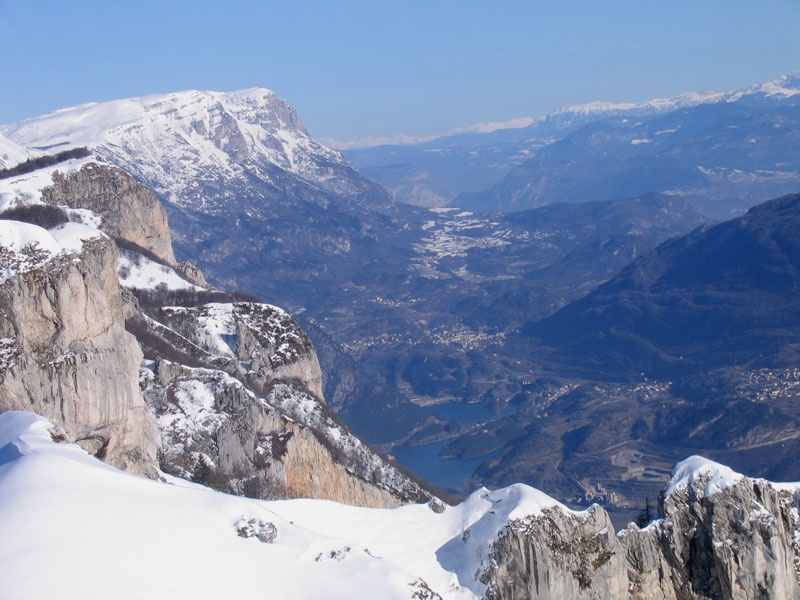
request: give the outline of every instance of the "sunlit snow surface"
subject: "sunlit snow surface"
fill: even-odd
[[[36,153],[13,141],[0,134],[0,168],[8,168],[13,167],[20,163],[24,162],[35,155]]]
[[[733,487],[746,477],[734,471],[729,467],[697,455],[693,455],[676,464],[664,493],[668,497],[682,490],[692,487],[696,492],[698,499],[704,497],[713,495]],[[769,482],[774,488],[800,494],[800,482],[780,483]]]
[[[0,265],[0,283],[15,273],[24,272],[40,267],[53,258],[64,253],[78,253],[82,251],[84,243],[90,239],[106,236],[99,229],[102,223],[101,217],[88,209],[73,209],[62,206],[71,221],[48,231],[35,225],[0,219],[0,254],[4,258]],[[91,157],[66,161],[22,175],[0,180],[0,213],[18,206],[43,204],[41,197],[43,189],[53,184],[53,177],[56,172],[66,175],[76,172],[88,163],[105,164]],[[160,286],[170,290],[184,289],[195,290],[200,288],[184,279],[173,269],[134,252],[121,250],[118,265],[121,284],[129,288],[144,289],[153,289]]]
[[[420,578],[445,599],[471,599],[481,597],[485,587],[475,578],[484,568],[489,545],[510,518],[519,518],[559,503],[528,486],[516,485],[494,492],[478,490],[463,503],[436,515],[427,505],[414,505],[388,510],[358,508],[320,500],[258,501],[218,493],[174,478],[164,483],[131,476],[98,462],[75,445],[52,442],[49,421],[30,413],[12,411],[0,415],[0,572],[3,600],[39,598],[201,598],[410,599],[420,588]],[[278,529],[277,539],[271,544],[238,536],[234,525],[241,516],[272,522]]]
[[[5,179],[0,179],[0,212],[20,204],[26,204],[42,203],[40,197],[42,189],[53,184],[53,175],[57,172],[67,175],[76,172],[86,164],[100,162],[90,156],[85,158],[67,160],[48,167],[38,169],[32,172]]]
[[[152,289],[162,286],[168,290],[187,289],[196,290],[203,289],[183,279],[173,268],[158,263],[140,254],[121,249],[119,257],[118,268],[120,284],[125,287],[137,289]]]
[[[105,235],[93,227],[78,223],[66,223],[49,231],[36,225],[10,220],[0,220],[0,272],[0,284],[19,272],[23,273],[39,268],[57,257],[81,252],[84,242]]]
[[[743,479],[743,475],[737,473],[728,467],[702,457],[694,455],[678,463],[673,470],[672,476],[664,494],[668,496],[693,485],[695,481],[703,479],[705,485],[703,491],[704,496],[709,496],[729,488]]]
[[[486,591],[478,576],[486,569],[491,544],[509,521],[535,515],[550,507],[566,508],[538,490],[519,484],[492,492],[481,488],[459,505],[437,514],[426,505],[411,505],[395,509],[366,509],[320,500],[257,501],[223,494],[167,475],[164,483],[135,477],[102,464],[75,445],[52,442],[49,421],[31,413],[12,411],[0,415],[0,576],[3,600],[58,597],[62,599],[159,598],[410,599],[423,588],[422,580],[445,600],[475,600]],[[742,476],[719,464],[692,456],[676,467],[668,494],[701,479],[708,494],[716,493],[736,483]],[[272,544],[238,536],[235,524],[242,518],[274,523],[278,536]],[[800,484],[776,484],[783,489],[800,493]]]
[[[68,254],[76,254],[82,252],[85,241],[106,236],[99,230],[101,218],[89,210],[61,207],[72,221],[48,230],[33,224],[9,220],[0,220],[0,283],[17,273],[23,273],[41,267],[54,258]],[[0,180],[0,213],[16,207],[43,203],[41,199],[42,190],[53,183],[53,176],[57,171],[63,174],[73,173],[92,160],[88,158],[70,160],[25,174]]]

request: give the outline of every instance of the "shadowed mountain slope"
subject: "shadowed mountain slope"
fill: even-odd
[[[525,332],[553,350],[552,358],[573,365],[573,371],[599,376],[626,377],[643,372],[651,376],[683,375],[726,365],[774,366],[792,362],[800,336],[800,193],[763,203],[739,218],[711,227],[701,227],[688,235],[670,240],[631,264],[617,276],[587,296],[571,304],[549,318],[525,327]]]

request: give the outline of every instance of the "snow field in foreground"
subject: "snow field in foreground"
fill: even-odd
[[[258,501],[223,494],[170,478],[175,485],[135,477],[102,464],[75,445],[52,442],[47,419],[28,413],[11,411],[0,415],[0,572],[4,598],[146,598],[411,598],[421,577],[444,598],[469,599],[482,596],[483,586],[473,578],[491,542],[508,518],[528,514],[558,503],[534,489],[516,485],[493,493],[481,489],[462,504],[437,515],[426,505],[414,505],[392,510],[363,509],[320,500]],[[234,525],[241,516],[275,524],[278,538],[270,544],[239,536]]]
[[[480,599],[486,588],[477,578],[486,567],[491,544],[510,520],[536,515],[550,506],[573,512],[543,493],[519,483],[493,492],[480,488],[459,505],[437,514],[426,505],[410,505],[395,509],[365,509],[322,500],[259,501],[223,494],[167,475],[162,483],[129,475],[97,461],[75,445],[52,442],[49,421],[31,413],[12,411],[0,414],[0,578],[4,600],[57,597],[62,599],[159,598],[412,599],[424,581],[445,600]],[[673,492],[700,479],[713,494],[735,483],[742,477],[727,468],[697,456],[677,464],[669,487]],[[272,544],[238,536],[236,525],[242,519],[274,524],[278,535]],[[778,484],[798,492],[800,484]]]

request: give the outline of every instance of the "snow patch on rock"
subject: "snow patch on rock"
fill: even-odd
[[[121,249],[118,264],[119,279],[122,286],[135,289],[155,289],[161,287],[171,290],[185,289],[198,290],[204,289],[189,282],[182,277],[172,268],[154,261],[149,258],[138,253]]]
[[[17,274],[25,273],[40,268],[50,261],[57,257],[81,252],[85,241],[105,236],[100,231],[85,225],[69,222],[50,231],[36,225],[10,220],[0,220],[0,272],[0,284]]]
[[[91,157],[72,159],[47,167],[35,170],[31,172],[6,179],[0,179],[0,213],[17,205],[23,205],[40,203],[41,190],[53,184],[53,175],[57,172],[67,175],[78,171],[86,164],[99,161]]]

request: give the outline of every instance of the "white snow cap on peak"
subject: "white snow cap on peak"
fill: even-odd
[[[710,496],[733,486],[745,477],[725,466],[698,455],[694,455],[676,464],[673,470],[672,476],[665,491],[667,497],[681,490],[687,489],[699,480],[705,480],[703,496]]]
[[[0,133],[15,143],[41,153],[53,153],[76,147],[88,147],[94,155],[127,171],[162,197],[174,202],[203,206],[209,210],[221,210],[227,194],[252,185],[253,179],[269,185],[276,177],[276,167],[324,189],[340,191],[344,186],[335,167],[344,169],[358,181],[353,190],[363,183],[339,153],[325,147],[310,136],[293,106],[266,88],[257,87],[231,92],[193,90],[81,105],[63,109],[38,117],[0,126]],[[226,191],[209,195],[200,191],[205,186]]]
[[[101,103],[93,102],[57,110],[45,115],[3,126],[3,133],[14,142],[22,140],[30,148],[58,151],[71,147],[96,145],[108,140],[116,140],[119,131],[146,130],[154,118],[164,123],[170,122],[173,127],[187,134],[191,131],[210,133],[222,107],[238,114],[242,108],[250,110],[261,109],[269,113],[269,117],[259,113],[259,122],[270,127],[306,132],[298,116],[288,101],[279,98],[270,89],[255,87],[231,92],[222,92],[207,90],[190,90],[110,101]]]

